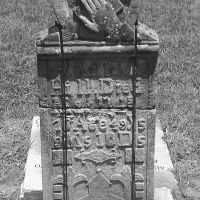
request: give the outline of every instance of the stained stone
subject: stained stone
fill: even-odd
[[[71,114],[67,117],[71,119],[71,124],[69,128],[70,137],[68,137],[70,145],[69,146],[70,149],[67,158],[71,161],[67,161],[68,171],[67,171],[69,180],[74,181],[78,184],[76,177],[80,177],[80,185],[84,176],[85,184],[87,185],[95,178],[97,173],[101,174],[108,182],[112,185],[112,177],[116,177],[113,180],[119,180],[119,184],[122,184],[124,188],[122,192],[125,196],[125,191],[131,194],[131,166],[135,163],[137,176],[136,177],[136,197],[145,199],[145,192],[147,189],[145,178],[148,180],[152,172],[153,166],[147,167],[149,157],[148,156],[149,145],[147,146],[148,141],[153,140],[153,139],[149,137],[147,130],[149,117],[151,121],[151,111],[145,110],[136,110],[136,129],[140,130],[135,133],[136,140],[135,161],[136,162],[132,162],[132,134],[134,133],[132,130],[132,114],[131,110],[125,109],[121,110],[117,109],[81,109],[77,112],[74,108],[67,111]],[[49,181],[56,186],[55,181],[59,177],[63,176],[62,160],[64,150],[53,150],[55,148],[52,142],[55,129],[52,122],[52,125],[48,125],[51,131],[47,140],[49,151],[42,156],[43,164],[44,162],[43,169],[52,171],[52,175],[43,186],[49,188]],[[62,118],[62,110],[47,109],[46,116],[42,116],[41,121],[41,125],[45,124],[43,123],[44,118],[49,119],[53,121],[57,118]],[[81,128],[76,128],[81,118],[82,123]],[[41,132],[45,132],[46,127],[42,126]],[[50,191],[55,193],[55,197],[58,192],[50,190]],[[54,113],[59,113],[61,116],[59,117]],[[122,129],[124,134],[119,134]],[[48,153],[52,154],[52,160]],[[97,177],[97,185],[100,180]],[[72,188],[72,195],[75,195]],[[82,131],[84,127],[87,131]],[[148,186],[153,189],[151,184]],[[114,129],[116,125],[118,130]],[[94,117],[94,121],[90,119]],[[118,187],[114,185],[111,187]],[[107,189],[104,189],[100,192],[104,191]],[[48,161],[45,160],[49,157]],[[128,200],[131,197],[127,197]]]
[[[44,199],[63,199],[66,189],[62,182],[66,182],[68,186],[67,194],[68,198],[73,200],[82,198],[89,199],[94,199],[96,195],[101,199],[119,198],[129,200],[133,194],[136,199],[153,199],[153,173],[154,165],[153,161],[154,149],[155,104],[151,100],[149,93],[150,88],[149,79],[154,74],[149,74],[149,68],[155,68],[149,60],[156,59],[156,52],[144,53],[139,51],[140,57],[136,67],[135,88],[135,93],[133,90],[133,71],[134,61],[129,54],[119,54],[115,59],[113,55],[106,55],[101,53],[92,57],[87,55],[75,58],[66,55],[65,64],[65,73],[66,127],[67,133],[63,140],[62,136],[64,115],[61,102],[61,82],[58,68],[60,63],[58,55],[56,53],[50,56],[46,54],[38,54],[38,69],[39,83],[40,105],[43,109],[41,115],[42,154],[43,184],[43,193]],[[135,173],[135,187],[131,185]],[[135,129],[133,129],[133,119],[135,123]],[[136,98],[136,105],[133,105]],[[133,116],[135,111],[136,118]]]
[[[154,186],[153,176],[154,162],[155,108],[155,78],[154,74],[158,53],[158,39],[156,33],[142,24],[138,25],[137,53],[133,44],[134,38],[134,28],[130,21],[130,17],[125,15],[131,4],[131,1],[107,0],[82,1],[72,0],[66,1],[59,0],[50,2],[53,7],[62,26],[64,58],[62,67],[61,61],[58,28],[52,27],[38,35],[37,46],[37,60],[39,95],[39,104],[41,108],[40,116],[41,124],[43,196],[43,200],[90,200],[130,200],[134,199],[147,200],[153,200]]]
[[[140,109],[144,109],[148,107],[155,108],[154,94],[152,91],[152,78],[150,78],[149,70],[155,67],[150,60],[155,59],[156,55],[154,52],[153,55],[148,55],[139,59],[136,71],[135,83],[136,91],[133,95],[132,74],[132,70],[135,64],[133,58],[126,56],[120,55],[116,58],[110,56],[102,55],[102,58],[89,56],[89,55],[79,59],[71,60],[66,58],[64,71],[65,71],[65,101],[67,109],[68,108],[133,108],[133,99],[136,98],[136,108]],[[53,54],[50,58],[46,56],[39,57],[38,61],[39,83],[39,101],[41,107],[52,108],[62,108],[61,101],[61,80],[59,72],[60,62],[57,56]]]

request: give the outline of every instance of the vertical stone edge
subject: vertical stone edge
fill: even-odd
[[[42,182],[43,196],[43,200],[53,200],[53,190],[52,169],[52,158],[51,154],[50,141],[51,126],[51,122],[50,118],[48,114],[48,109],[42,109],[40,110],[40,114],[41,136],[41,145],[42,163]]]
[[[147,134],[148,139],[147,140],[147,153],[146,168],[147,172],[146,173],[147,177],[146,182],[147,180],[146,187],[147,200],[154,200],[154,161],[155,143],[155,132],[156,114],[156,109],[152,109],[148,111],[147,119],[148,117],[147,124]]]
[[[148,103],[148,107],[152,109],[156,107],[156,99],[157,87],[156,89],[157,81],[156,83],[157,79],[157,75],[155,71],[158,57],[158,52],[155,53],[151,56],[148,57],[148,61],[149,65],[148,67],[149,83],[149,89],[148,93],[149,97]]]

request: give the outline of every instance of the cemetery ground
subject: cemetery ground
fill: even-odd
[[[157,31],[160,41],[160,52],[157,67],[157,110],[159,118],[165,131],[165,139],[168,145],[173,163],[175,168],[174,173],[179,183],[179,187],[180,191],[174,191],[174,200],[195,200],[200,199],[200,108],[200,19],[200,0],[144,0],[137,3],[140,13],[140,21],[150,27]],[[1,0],[0,3],[0,105],[0,199],[4,200],[11,199],[18,199],[20,186],[24,175],[24,167],[28,149],[30,144],[29,140],[31,128],[31,121],[33,116],[38,114],[37,86],[36,63],[36,54],[34,45],[36,33],[53,23],[53,15],[46,1],[32,0]]]

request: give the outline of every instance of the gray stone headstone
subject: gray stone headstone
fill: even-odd
[[[75,21],[74,24],[80,28],[82,32],[76,32],[77,38],[64,37],[64,64],[61,75],[60,68],[62,67],[61,62],[59,40],[57,32],[52,27],[47,35],[40,34],[37,44],[37,63],[39,82],[39,101],[41,109],[40,117],[41,123],[42,160],[43,200],[79,200],[83,199],[114,200],[129,200],[134,199],[153,200],[154,188],[154,146],[155,124],[155,85],[154,74],[158,53],[158,39],[154,31],[148,29],[143,25],[139,25],[138,29],[139,33],[137,57],[133,42],[126,38],[121,40],[121,34],[118,39],[110,41],[103,37],[102,32],[94,33],[90,25],[88,31]],[[118,10],[123,9],[123,4],[119,2],[115,6],[109,1],[109,7],[114,6],[109,18],[104,28],[110,33],[111,40],[113,36],[111,29],[119,23],[109,24],[112,17],[122,20],[122,15],[118,16]],[[63,28],[63,35],[70,34],[69,30]],[[100,29],[99,21],[94,17],[95,22]],[[80,14],[75,13],[80,21]],[[130,25],[131,31],[135,28]],[[107,30],[107,26],[112,27]]]

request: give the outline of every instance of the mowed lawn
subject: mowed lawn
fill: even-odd
[[[166,132],[165,138],[167,142],[175,169],[174,173],[179,183],[180,194],[175,194],[176,198],[174,199],[184,199],[195,200],[200,199],[200,128],[200,0],[147,0],[143,2],[143,6],[141,10],[141,20],[147,25],[148,25],[157,31],[160,41],[160,53],[157,68],[158,91],[157,102],[157,107],[158,115],[162,122],[163,128]]]
[[[199,142],[200,138],[200,99],[199,95],[200,91],[200,0],[137,0],[139,16],[139,21],[147,25],[157,31],[160,41],[160,53],[156,71],[158,83],[157,106],[158,115],[165,131],[165,139],[169,147],[175,169],[174,173],[179,183],[180,191],[174,191],[175,200],[181,199],[186,200],[195,200],[200,199],[200,146]],[[11,199],[17,199],[19,194],[19,188],[24,175],[24,166],[28,149],[32,117],[38,113],[37,89],[35,39],[35,37],[38,32],[51,24],[54,20],[52,12],[45,0],[1,0],[0,3],[0,110],[0,199],[4,200]]]

